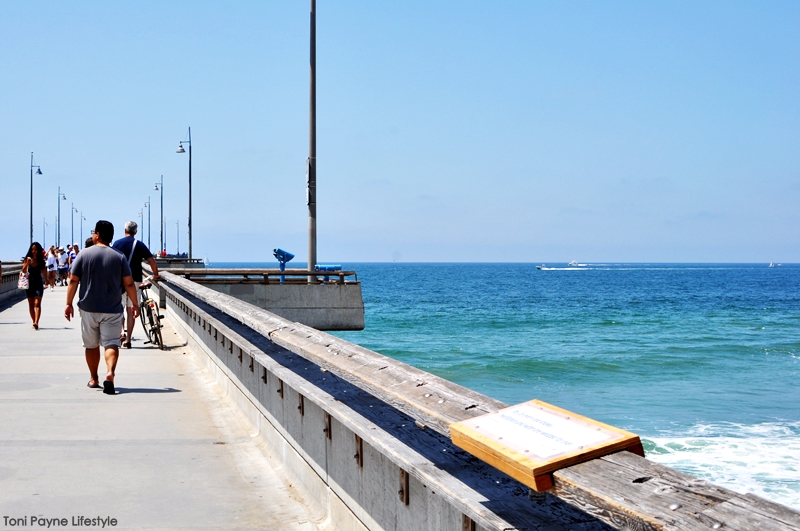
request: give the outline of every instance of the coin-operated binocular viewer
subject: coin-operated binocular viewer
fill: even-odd
[[[278,249],[274,249],[273,254],[279,262],[279,267],[281,272],[284,272],[285,270],[286,263],[292,260],[296,256],[292,254],[279,248]],[[285,275],[280,275],[280,282],[284,283],[285,279]]]

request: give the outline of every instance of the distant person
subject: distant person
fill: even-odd
[[[72,264],[73,264],[79,252],[79,248],[78,243],[74,243],[71,247],[68,264],[69,264],[69,272],[71,273]]]
[[[28,280],[29,284],[26,292],[33,329],[38,331],[41,312],[41,302],[46,282],[46,274],[44,252],[43,248],[39,242],[34,242],[26,255],[22,268],[22,273],[28,273]]]
[[[143,279],[142,261],[146,259],[153,273],[152,280],[159,280],[158,267],[152,254],[144,243],[135,239],[138,229],[137,223],[133,221],[127,221],[124,226],[125,237],[118,240],[113,244],[113,248],[122,254],[127,260],[131,270],[133,280],[137,290]],[[131,344],[135,318],[133,314],[133,307],[137,304],[124,293],[122,297],[123,304],[126,308],[127,318],[121,339],[125,348],[131,348]]]
[[[47,254],[46,261],[47,277],[47,281],[45,285],[49,284],[51,291],[54,291],[56,273],[57,265],[57,258],[55,246],[51,246]]]
[[[82,340],[87,364],[90,371],[90,379],[86,386],[93,388],[100,388],[98,371],[100,359],[100,345],[104,348],[107,373],[103,386],[103,393],[115,395],[115,371],[119,355],[119,334],[122,323],[122,308],[119,288],[124,287],[125,291],[134,303],[134,317],[138,317],[138,308],[136,302],[136,290],[127,261],[122,255],[107,245],[113,240],[114,228],[110,222],[102,220],[97,222],[92,235],[94,245],[80,253],[73,264],[70,283],[68,288],[64,315],[68,321],[74,316],[73,299],[80,288],[78,306],[80,311]]]
[[[84,243],[84,250],[94,245],[92,238],[93,237],[88,237]]]
[[[58,281],[60,286],[66,286],[69,267],[68,260],[69,262],[69,256],[63,247],[58,247],[58,256],[57,260],[58,266],[57,270],[58,272]]]

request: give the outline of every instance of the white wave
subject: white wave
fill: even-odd
[[[655,448],[648,447],[647,458],[740,493],[752,493],[795,509],[800,510],[800,422],[770,422],[753,425],[731,423],[698,425],[684,433],[671,436],[643,438],[655,444]]]

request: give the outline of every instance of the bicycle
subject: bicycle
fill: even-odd
[[[147,289],[151,287],[152,283],[148,281],[142,283],[139,287],[141,298],[139,305],[139,311],[142,326],[148,339],[144,344],[151,344],[157,346],[161,351],[164,347],[161,330],[163,327],[159,321],[165,316],[159,314],[159,310],[157,302],[148,296]]]

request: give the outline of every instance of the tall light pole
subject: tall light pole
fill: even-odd
[[[317,261],[316,208],[316,34],[315,11],[315,0],[310,0],[310,111],[309,134],[309,156],[307,162],[307,202],[309,219],[308,224],[309,235],[308,244],[308,270],[312,272]],[[316,282],[316,277],[308,276],[309,283]]]
[[[148,238],[147,245],[148,249],[150,249],[151,241],[150,243],[151,229],[150,231],[151,225],[151,215],[150,200],[150,196],[148,196],[148,201],[144,203],[144,208],[145,206],[148,210]]]
[[[140,211],[138,215],[139,219],[139,230],[138,232],[140,236],[139,241],[143,241],[143,232],[142,228],[143,220],[143,209],[140,209]]]
[[[71,218],[71,243],[76,243],[74,237],[74,213],[79,212],[74,206],[74,203],[72,203]]]
[[[83,232],[82,225],[84,220],[86,220],[81,211],[80,214],[80,242],[78,242],[82,250],[84,247],[85,241],[83,238]]]
[[[30,238],[29,247],[33,242],[33,233],[34,229],[33,225],[33,176],[34,174],[33,169],[36,168],[36,175],[43,175],[39,165],[34,165],[33,150],[31,153],[30,176]]]
[[[46,228],[48,225],[46,221],[46,218],[43,218],[43,238],[42,247],[46,250],[47,250],[46,243]]]
[[[189,148],[188,152],[189,154],[189,199],[188,222],[188,257],[190,261],[192,258],[192,152],[191,133],[191,129],[189,126],[188,135],[188,140],[179,142],[179,148],[175,151],[178,153],[186,153],[183,144],[188,144]]]
[[[156,191],[160,191],[160,232],[160,244],[159,255],[166,249],[165,245],[164,230],[164,224],[163,201],[163,175],[162,173],[160,182],[155,183],[154,190]]]
[[[57,228],[56,247],[60,247],[60,231],[61,227],[60,222],[60,205],[61,201],[66,201],[66,196],[61,191],[59,185],[58,190],[58,207]]]
[[[176,225],[176,256],[180,256],[179,245],[179,221],[176,220],[175,227]]]

